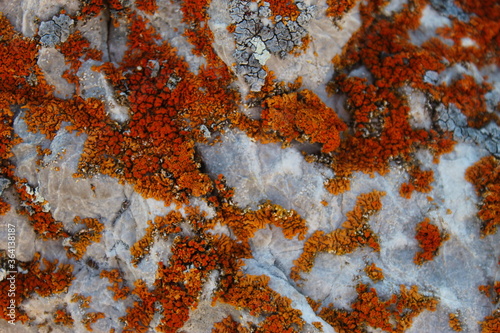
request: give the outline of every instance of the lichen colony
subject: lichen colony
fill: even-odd
[[[498,228],[500,224],[500,3],[495,0],[252,0],[43,0],[0,1],[0,330],[11,332],[442,332],[500,332],[500,253]]]

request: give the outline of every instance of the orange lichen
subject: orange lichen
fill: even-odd
[[[104,313],[100,312],[87,312],[83,317],[81,321],[84,325],[87,330],[89,331],[93,331],[91,325],[100,319],[106,318],[106,316]]]
[[[74,259],[79,260],[82,258],[86,251],[88,246],[95,242],[98,243],[100,240],[102,235],[101,234],[104,229],[104,224],[93,218],[88,218],[82,219],[78,217],[74,217],[74,223],[85,224],[87,227],[83,229],[74,234],[68,239],[68,243],[65,247],[67,251],[67,256]]]
[[[333,18],[335,20],[340,20],[343,16],[346,13],[354,7],[358,1],[359,0],[327,0],[327,3],[328,7],[326,11],[326,15]]]
[[[469,126],[475,128],[481,128],[493,120],[500,123],[500,118],[494,113],[487,111],[484,94],[492,90],[493,86],[487,83],[477,84],[473,77],[465,74],[462,78],[455,81],[445,90],[442,100],[446,104],[452,103],[460,109],[467,118]],[[475,96],[472,99],[471,96]]]
[[[412,167],[409,172],[410,180],[408,183],[402,183],[400,189],[400,195],[407,199],[411,198],[412,192],[417,191],[423,193],[428,193],[432,190],[432,186],[429,184],[434,181],[433,170],[428,170],[424,171],[417,167]]]
[[[492,315],[486,316],[483,321],[479,322],[481,326],[481,332],[484,333],[495,333],[500,331],[500,310],[495,310]]]
[[[21,303],[35,293],[42,297],[48,297],[52,295],[66,292],[74,279],[73,272],[73,266],[66,264],[59,264],[58,260],[50,261],[41,257],[39,253],[35,253],[33,259],[28,262],[22,262],[18,261],[19,268],[17,273],[12,273],[15,277],[15,291],[16,319],[22,322],[26,322],[29,318],[19,307]],[[2,310],[0,313],[0,318],[9,321],[7,305],[8,306],[11,298],[5,297],[0,297],[0,304]],[[7,278],[0,282],[0,290],[4,291],[9,290],[9,284],[11,283]],[[7,296],[7,291],[4,295]]]
[[[235,321],[234,320],[231,316],[227,316],[221,321],[214,324],[214,328],[212,329],[212,333],[248,333],[251,331],[245,327],[244,327],[239,323]]]
[[[344,136],[330,166],[335,172],[335,177],[326,183],[326,188],[333,194],[339,194],[349,189],[349,179],[353,172],[360,171],[371,174],[377,172],[383,176],[389,169],[389,162],[394,160],[413,161],[415,148],[427,148],[434,154],[436,162],[441,154],[451,151],[454,143],[449,133],[438,133],[432,130],[428,131],[412,127],[409,122],[409,107],[407,99],[400,89],[404,87],[425,92],[430,100],[440,101],[443,95],[441,88],[424,81],[426,71],[442,72],[446,67],[440,57],[429,49],[425,49],[410,42],[409,31],[418,28],[423,10],[427,2],[423,0],[416,0],[405,4],[400,12],[392,14],[389,19],[383,11],[386,1],[360,2],[359,7],[362,20],[362,26],[345,46],[342,55],[333,59],[337,73],[328,87],[329,92],[346,96],[346,109],[351,114],[352,130]],[[359,67],[364,67],[371,73],[370,80],[350,75],[352,70]],[[407,197],[413,189],[406,183],[400,192]]]
[[[92,298],[91,296],[87,296],[87,297],[81,294],[77,293],[76,293],[72,295],[71,302],[75,303],[79,303],[78,304],[81,309],[86,309],[90,307],[90,303]]]
[[[448,240],[449,235],[440,231],[438,227],[430,223],[430,219],[426,217],[423,221],[417,224],[416,228],[417,232],[415,238],[419,243],[419,247],[423,250],[415,254],[414,260],[415,264],[420,265],[427,261],[431,261],[436,256],[440,246],[441,246],[444,241]]]
[[[294,266],[291,270],[291,278],[297,281],[301,279],[300,272],[308,272],[313,268],[315,258],[318,253],[325,252],[333,253],[339,255],[353,252],[357,247],[366,246],[372,247],[375,251],[379,251],[380,247],[376,236],[371,229],[368,223],[368,219],[382,208],[381,198],[386,193],[374,190],[372,192],[359,195],[356,202],[354,209],[346,214],[347,220],[342,223],[342,228],[337,229],[327,234],[322,231],[316,231],[305,241],[303,253],[294,262]]]
[[[105,8],[104,1],[105,0],[83,0],[82,2],[82,6],[80,10],[81,12],[81,17],[78,18],[88,17],[92,17],[97,15]]]
[[[466,12],[473,13],[468,21],[463,21],[456,18],[452,18],[452,24],[439,28],[436,32],[442,37],[453,41],[452,46],[437,38],[431,38],[425,47],[439,53],[444,58],[448,61],[457,62],[468,62],[473,63],[480,68],[492,64],[500,64],[500,51],[498,47],[500,39],[499,35],[500,27],[499,19],[500,15],[500,7],[497,1],[493,0],[489,0],[480,2],[474,1],[457,1],[457,4],[461,6]],[[462,43],[467,38],[473,43]]]
[[[488,156],[483,158],[467,169],[465,175],[466,180],[473,184],[478,195],[482,200],[477,216],[482,220],[481,233],[481,238],[495,233],[500,222],[500,161],[493,156]]]
[[[157,3],[156,5],[156,0],[136,0],[135,2],[138,9],[143,11],[148,14],[154,14],[154,13],[158,8]]]
[[[168,236],[172,234],[178,233],[182,230],[179,225],[183,220],[182,215],[177,211],[173,211],[165,216],[158,216],[152,221],[148,221],[148,227],[146,230],[146,234],[131,247],[130,250],[132,257],[132,262],[136,267],[143,257],[147,255],[154,241],[154,238],[158,236],[167,239]]]
[[[459,332],[463,330],[461,320],[460,322],[459,316],[455,313],[450,313],[449,316],[449,325],[452,330]]]
[[[86,39],[83,36],[78,30],[69,36],[66,41],[60,44],[56,45],[56,47],[64,56],[66,63],[70,64],[70,69],[65,72],[63,76],[70,83],[76,84],[77,88],[79,87],[79,79],[76,75],[81,66],[83,60],[87,60],[91,59],[99,61],[102,59],[102,51],[92,48],[90,42]]]
[[[371,264],[366,266],[364,270],[367,275],[372,281],[376,282],[380,281],[384,279],[384,275],[382,269],[376,266],[375,263],[373,263]]]
[[[272,12],[272,19],[279,15],[286,19],[286,18],[294,20],[300,15],[300,11],[294,1],[290,0],[268,0],[269,6]]]
[[[361,333],[366,332],[367,327],[377,328],[387,332],[403,332],[411,326],[414,317],[418,315],[424,310],[435,311],[437,303],[436,299],[424,296],[418,292],[418,288],[415,285],[408,289],[403,285],[400,286],[400,293],[385,301],[380,300],[375,289],[363,284],[359,284],[356,289],[358,293],[358,297],[351,305],[352,311],[334,308],[332,304],[324,308],[319,312],[319,316],[335,328],[338,332],[346,332]]]
[[[25,179],[17,179],[15,186],[20,199],[22,202],[20,213],[27,216],[37,236],[44,240],[53,239],[58,239],[68,237],[69,235],[64,229],[63,223],[55,220],[50,212],[50,207],[45,199],[38,194],[38,189],[30,186]]]
[[[304,322],[301,318],[301,311],[292,308],[290,299],[282,296],[268,287],[269,277],[265,276],[260,276],[244,275],[240,272],[238,272],[234,283],[228,289],[224,289],[219,292],[218,299],[237,307],[248,309],[253,316],[265,316],[265,318],[259,325],[256,331],[261,333],[270,332],[295,332],[303,326]]]
[[[2,200],[4,199],[0,198],[0,215],[4,215],[6,213],[10,210],[10,205],[4,201]]]
[[[114,293],[113,298],[116,301],[127,298],[130,293],[130,289],[124,285],[124,281],[122,275],[118,269],[114,269],[110,271],[104,270],[100,271],[100,278],[106,277],[113,285],[106,288]]]
[[[498,304],[500,300],[500,281],[495,281],[491,283],[486,285],[479,285],[478,290],[491,300],[492,304]]]
[[[346,125],[340,120],[335,111],[328,107],[312,92],[308,90],[301,90],[303,91],[279,95],[266,99],[263,103],[264,109],[261,115],[263,122],[263,131],[274,130],[288,142],[295,140],[305,140],[300,136],[307,136],[306,140],[312,143],[323,143],[322,152],[329,153],[337,149],[340,143],[340,132],[347,129]]]
[[[222,223],[228,225],[234,233],[238,240],[246,242],[253,237],[256,231],[264,228],[268,225],[273,225],[277,227],[282,228],[284,236],[289,239],[298,236],[299,240],[303,240],[307,231],[306,221],[294,210],[287,210],[268,201],[260,205],[258,210],[254,211],[248,210],[244,210],[232,204],[232,196],[234,191],[226,186],[224,177],[220,174],[215,184],[221,198],[212,197],[212,201],[208,200],[216,207],[217,214],[216,219]]]
[[[65,309],[59,309],[54,312],[54,323],[59,324],[57,325],[69,326],[69,327],[73,326],[74,322],[74,321],[70,313]]]

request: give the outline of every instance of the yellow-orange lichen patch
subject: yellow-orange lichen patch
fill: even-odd
[[[54,323],[64,326],[72,327],[74,323],[74,321],[70,313],[65,309],[57,309],[54,313],[53,318],[54,316]]]
[[[159,237],[167,239],[169,235],[181,232],[179,224],[184,221],[181,214],[177,211],[173,211],[165,216],[158,216],[153,220],[148,221],[148,227],[146,230],[146,234],[132,246],[130,250],[132,257],[132,262],[135,266],[149,253],[150,249],[153,244],[155,237]]]
[[[482,220],[481,233],[482,237],[493,234],[495,233],[500,222],[500,161],[493,156],[488,156],[483,158],[467,169],[465,176],[466,180],[473,184],[477,194],[481,197],[482,201],[477,215]]]
[[[479,291],[489,298],[493,304],[498,304],[500,300],[500,281],[495,281],[491,283],[486,285],[481,285],[478,287]]]
[[[72,83],[79,87],[79,80],[76,74],[80,68],[83,60],[88,60],[90,59],[100,61],[102,57],[102,51],[92,48],[89,41],[83,37],[83,36],[78,30],[70,35],[66,41],[56,46],[57,49],[64,55],[66,63],[70,64],[70,69],[63,74],[63,77],[67,79],[69,83]]]
[[[327,0],[327,3],[328,7],[326,11],[326,15],[333,18],[336,21],[340,20],[343,16],[346,13],[354,7],[358,1],[359,0]]]
[[[430,184],[434,181],[433,170],[422,170],[418,167],[412,167],[409,172],[410,181],[406,183],[402,183],[399,191],[401,196],[407,199],[411,198],[412,192],[417,191],[423,193],[429,193],[433,188]]]
[[[450,313],[449,316],[449,325],[452,330],[459,332],[463,330],[461,321],[460,320],[458,314],[454,313]]]
[[[453,41],[452,46],[438,38],[431,39],[425,47],[438,53],[448,61],[455,62],[471,62],[480,68],[492,64],[500,64],[499,40],[500,22],[499,23],[500,11],[500,7],[497,1],[493,0],[479,1],[457,1],[457,4],[462,7],[465,11],[472,14],[470,20],[464,21],[454,18],[452,20],[452,24],[440,28],[436,31],[440,36]],[[473,43],[462,43],[463,39],[467,39]]]
[[[424,262],[432,260],[436,256],[440,246],[441,246],[444,241],[448,240],[449,235],[440,231],[438,227],[430,223],[430,218],[426,218],[416,226],[417,233],[415,237],[419,243],[419,247],[421,248],[421,251],[416,253],[414,260],[415,264],[422,265]]]
[[[391,14],[389,19],[383,9],[387,1],[359,2],[362,25],[346,45],[341,56],[333,59],[336,70],[336,74],[328,87],[329,92],[346,96],[346,109],[351,115],[351,128],[343,137],[338,148],[333,155],[332,163],[327,162],[335,172],[335,177],[325,183],[327,190],[336,195],[349,190],[349,179],[353,172],[359,171],[371,174],[377,172],[382,175],[388,173],[390,161],[415,162],[414,154],[415,148],[425,148],[431,150],[437,162],[439,155],[451,151],[454,143],[449,133],[413,128],[409,123],[409,104],[405,95],[401,92],[401,88],[408,88],[423,91],[430,100],[440,102],[443,96],[442,87],[438,87],[424,80],[426,71],[442,72],[446,67],[441,57],[430,49],[417,46],[410,41],[409,30],[418,28],[423,10],[427,4],[425,0],[416,0],[405,4],[400,12]],[[371,73],[370,80],[351,75],[351,71],[360,66],[365,68]],[[413,184],[405,184],[402,189],[402,194],[406,196],[413,191]],[[452,93],[453,89],[448,87],[445,92]],[[428,185],[421,188],[427,192]]]
[[[108,278],[109,282],[112,283],[112,286],[108,286],[107,288],[114,293],[113,298],[116,301],[127,298],[130,294],[130,289],[125,285],[122,275],[118,269],[114,269],[110,271],[104,270],[100,272],[100,278]]]
[[[106,318],[106,315],[102,312],[89,312],[85,314],[84,315],[81,321],[82,323],[88,331],[93,331],[91,325],[100,319]]]
[[[367,275],[372,281],[376,282],[380,281],[384,279],[384,275],[382,269],[376,266],[375,263],[373,263],[371,264],[366,266],[364,270]]]
[[[29,298],[33,292],[45,298],[52,295],[66,292],[74,279],[73,272],[73,266],[66,264],[59,264],[58,260],[50,261],[41,257],[39,253],[35,253],[33,259],[28,262],[18,262],[19,269],[17,274],[11,273],[15,278],[15,288],[16,320],[23,322],[29,321],[27,314],[23,312],[19,306],[23,301]],[[8,311],[7,307],[10,301],[9,297],[2,297],[0,300],[0,305],[3,309],[0,313],[0,318],[9,321]],[[0,282],[0,290],[6,291],[9,290],[10,280],[5,279]]]
[[[496,310],[490,315],[485,317],[483,321],[479,322],[481,326],[481,332],[484,333],[495,333],[500,331],[500,311]]]
[[[354,209],[346,214],[347,220],[342,223],[342,227],[326,234],[322,231],[315,231],[306,241],[304,245],[303,253],[294,261],[294,265],[291,270],[291,278],[297,281],[300,280],[300,272],[308,272],[313,268],[315,258],[318,253],[325,252],[341,255],[352,252],[357,248],[361,246],[367,246],[372,247],[375,251],[379,251],[380,247],[376,236],[371,229],[368,223],[368,219],[382,208],[381,197],[385,195],[385,192],[375,191],[359,195],[356,202]]]
[[[290,0],[268,0],[269,6],[272,12],[272,17],[274,18],[279,15],[279,16],[293,20],[295,20],[300,15],[300,11],[294,1]]]
[[[224,289],[219,292],[218,298],[224,302],[239,308],[243,308],[249,310],[251,315],[256,316],[264,316],[264,320],[260,322],[256,331],[260,333],[271,332],[294,332],[300,330],[305,322],[301,318],[301,311],[292,308],[290,299],[282,296],[268,287],[269,277],[265,276],[256,276],[248,275],[238,272],[234,283],[228,289]]]
[[[212,333],[248,333],[251,331],[250,330],[234,320],[231,316],[227,316],[221,321],[214,324],[214,328],[212,329]]]
[[[22,203],[21,208],[19,211],[21,214],[26,215],[38,237],[45,240],[52,239],[58,239],[68,237],[69,235],[64,229],[63,223],[55,220],[50,212],[50,207],[48,202],[39,195],[38,188],[34,188],[29,185],[25,179],[17,179],[16,184],[16,189]]]
[[[307,231],[306,221],[294,210],[287,210],[280,206],[272,203],[268,201],[260,205],[258,210],[254,211],[250,210],[244,210],[232,204],[232,196],[234,191],[226,186],[224,177],[221,174],[216,181],[216,186],[219,196],[210,198],[208,201],[216,207],[216,216],[215,220],[227,225],[231,228],[238,240],[245,242],[252,238],[257,230],[265,228],[268,225],[273,225],[282,229],[285,237],[289,239],[298,236],[299,240],[303,240]]]
[[[488,112],[484,95],[485,94],[493,89],[492,85],[485,82],[481,84],[476,83],[473,77],[469,75],[464,75],[462,78],[455,81],[446,89],[444,89],[442,100],[447,105],[451,103],[458,107],[467,118],[468,124],[470,127],[477,128],[483,127],[493,120],[500,124],[500,118],[493,112]],[[472,99],[471,96],[475,96]]]
[[[76,303],[79,305],[80,309],[87,309],[90,307],[90,303],[92,298],[91,296],[84,296],[83,294],[75,293],[72,295],[71,302]]]
[[[95,242],[99,242],[101,238],[104,228],[104,224],[93,218],[88,218],[82,219],[78,217],[74,217],[74,223],[85,224],[86,226],[85,228],[72,235],[67,241],[67,245],[65,245],[67,252],[67,256],[74,259],[79,260],[82,258],[86,251],[88,246]]]
[[[136,0],[135,2],[138,9],[142,10],[143,11],[148,14],[154,14],[158,7],[156,3],[156,0]]]
[[[392,295],[392,297],[385,301],[380,300],[376,290],[363,284],[359,284],[356,289],[358,293],[358,297],[351,305],[352,311],[348,311],[344,309],[337,309],[331,304],[320,311],[318,315],[331,325],[338,331],[345,332],[361,333],[366,332],[367,327],[377,328],[387,332],[403,332],[411,326],[414,317],[418,315],[424,310],[435,311],[437,303],[435,298],[424,296],[418,292],[418,288],[415,285],[408,289],[403,285],[400,286],[400,293]]]
[[[340,133],[348,128],[344,123],[331,108],[327,107],[314,93],[308,90],[303,90],[298,92],[293,92],[281,95],[277,95],[267,99],[263,103],[264,109],[261,115],[263,122],[264,131],[273,130],[283,137],[285,141],[290,142],[293,140],[304,140],[300,136],[307,136],[306,140],[312,143],[323,143],[322,152],[329,153],[336,150],[340,143]]]
[[[80,19],[82,18],[91,17],[98,15],[105,7],[104,0],[83,0],[82,2],[82,6],[80,10],[81,14]]]

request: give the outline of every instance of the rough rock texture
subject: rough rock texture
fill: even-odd
[[[498,46],[500,7],[497,2],[418,0],[380,2],[304,0],[275,1],[51,0],[0,1],[0,188],[0,332],[352,332],[454,332],[452,316],[466,332],[500,332],[499,296],[500,220],[500,53]],[[8,313],[11,270],[16,270],[15,321]],[[324,130],[325,115],[338,114],[338,129]],[[428,243],[433,260],[419,262],[414,258]],[[421,221],[431,221],[435,234],[423,232],[416,238]],[[384,278],[374,279],[368,271],[375,266]],[[305,98],[319,107],[300,108]],[[321,149],[334,139],[338,139],[330,150]]]

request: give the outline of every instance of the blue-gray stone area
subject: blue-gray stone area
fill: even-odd
[[[438,128],[444,131],[448,131],[453,132],[455,141],[459,141],[478,144],[486,149],[490,153],[500,159],[500,128],[496,123],[491,122],[486,126],[480,129],[468,127],[466,117],[453,103],[446,107],[444,104],[440,104],[435,110],[436,124]]]
[[[74,25],[74,21],[69,16],[64,14],[59,14],[61,15],[53,16],[51,20],[41,22],[40,25],[38,34],[40,37],[40,41],[44,47],[52,47],[67,40],[71,32],[71,30]]]
[[[436,11],[440,12],[443,16],[448,17],[454,17],[462,21],[467,22],[469,21],[469,15],[456,5],[454,0],[430,0],[431,5]]]
[[[236,48],[233,54],[236,64],[236,73],[243,76],[251,91],[259,91],[264,84],[267,74],[263,67],[272,54],[284,59],[295,47],[299,47],[303,44],[302,40],[308,33],[306,27],[315,14],[316,6],[308,6],[301,0],[294,1],[301,14],[294,21],[289,18],[278,15],[272,18],[273,14],[269,2],[263,2],[260,6],[256,2],[233,0],[230,4],[231,23],[235,25],[234,37],[236,44]]]

